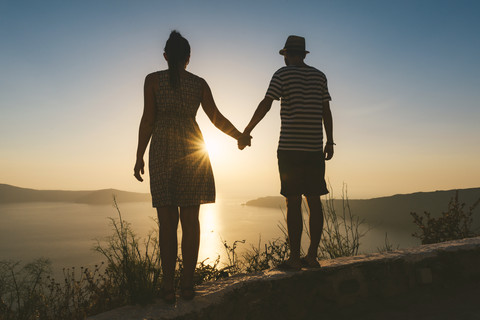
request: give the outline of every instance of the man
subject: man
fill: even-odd
[[[251,120],[244,131],[245,137],[249,137],[252,130],[260,122],[271,107],[273,100],[281,100],[281,130],[277,154],[281,183],[281,194],[286,197],[287,209],[287,225],[290,249],[290,258],[279,267],[283,269],[298,270],[302,267],[320,267],[316,257],[323,228],[323,213],[320,196],[328,193],[324,177],[325,171],[325,160],[330,160],[334,154],[333,123],[329,102],[331,98],[328,91],[326,76],[320,71],[305,64],[304,59],[309,52],[305,50],[305,38],[293,35],[288,37],[284,47],[278,52],[284,56],[285,66],[274,73],[265,97],[259,104]],[[309,209],[309,225],[311,241],[306,257],[300,257],[300,251],[303,223],[301,210],[302,194],[306,197]],[[238,148],[243,149],[247,144],[248,140],[243,143],[240,139]],[[323,127],[325,128],[326,138],[325,148],[323,144]]]

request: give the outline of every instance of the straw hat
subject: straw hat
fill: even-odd
[[[287,39],[284,48],[279,51],[280,55],[284,55],[286,51],[293,51],[309,53],[310,52],[305,50],[305,38],[300,36],[290,35]]]

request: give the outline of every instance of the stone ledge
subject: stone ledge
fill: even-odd
[[[161,319],[301,319],[312,317],[313,311],[321,315],[363,301],[393,297],[427,288],[434,290],[443,290],[474,281],[480,281],[480,237],[423,246],[402,250],[321,261],[322,269],[304,269],[298,272],[284,272],[272,269],[252,275],[240,275],[198,286],[198,295],[193,301],[187,302],[179,300],[175,306],[169,306],[160,301],[144,307],[138,306],[126,306],[88,318],[94,320],[116,319],[120,320]]]

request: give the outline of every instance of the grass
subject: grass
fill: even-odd
[[[143,304],[151,302],[158,297],[162,276],[157,235],[159,229],[150,232],[144,240],[134,233],[129,223],[123,219],[118,205],[114,197],[113,205],[117,212],[118,218],[110,218],[112,234],[102,241],[97,240],[93,249],[102,255],[106,261],[92,268],[64,269],[64,280],[58,282],[52,276],[50,260],[42,258],[23,265],[19,262],[0,261],[0,320],[61,319],[79,319],[126,304]],[[257,246],[253,246],[239,257],[238,253],[239,245],[244,245],[245,241],[235,241],[231,244],[223,241],[227,263],[220,263],[220,255],[210,263],[205,260],[198,263],[194,277],[196,284],[220,279],[241,273],[252,273],[270,268],[288,259],[288,238],[285,223],[281,222],[278,227],[283,231],[283,237],[262,243],[260,238]],[[325,227],[320,249],[321,257],[330,258],[357,254],[361,236],[365,235],[359,232],[359,226],[364,222],[350,212],[346,187],[342,193],[343,212],[339,215],[335,212],[332,195],[327,199],[324,211],[325,217]],[[182,268],[182,260],[178,258],[177,280]],[[305,218],[309,213],[303,205],[303,214]]]

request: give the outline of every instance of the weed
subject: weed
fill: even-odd
[[[377,247],[377,251],[381,253],[382,252],[390,252],[398,249],[399,247],[399,245],[394,246],[390,241],[389,241],[387,233],[385,233],[385,238],[383,247]]]

